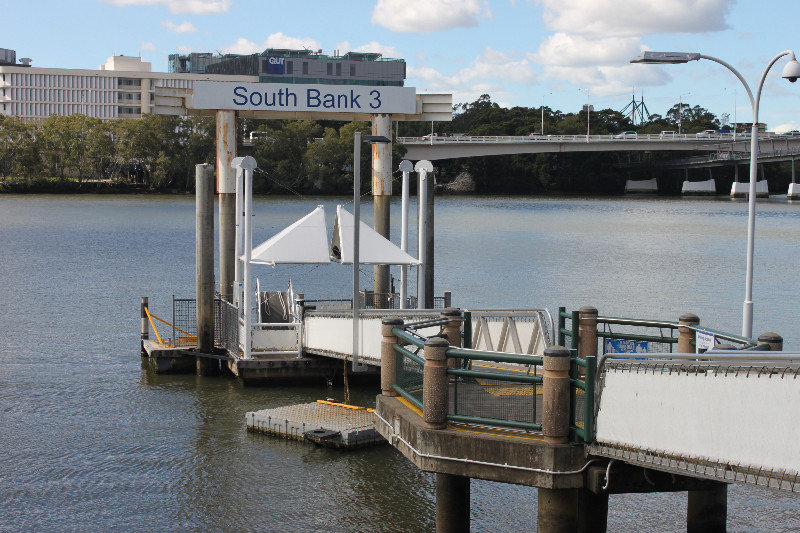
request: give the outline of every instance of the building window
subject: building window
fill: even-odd
[[[337,63],[336,66],[336,76],[341,76],[342,68],[340,67],[342,67],[341,63]]]
[[[327,75],[331,76],[333,73],[333,64],[331,63],[327,63]]]
[[[355,64],[350,64],[350,76],[354,76],[356,75],[356,71]]]
[[[293,62],[291,61],[287,61],[286,64],[286,74],[293,74]]]
[[[308,73],[308,62],[303,62],[302,65],[302,74],[307,75]]]

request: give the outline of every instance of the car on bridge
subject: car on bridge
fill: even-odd
[[[678,135],[676,131],[661,131],[659,137],[662,138],[673,138]]]
[[[627,132],[622,132],[614,136],[615,139],[636,139],[639,137],[638,136],[637,132],[633,131],[625,131]]]
[[[696,138],[708,138],[717,137],[718,135],[717,131],[715,130],[705,130],[696,134],[695,133]]]

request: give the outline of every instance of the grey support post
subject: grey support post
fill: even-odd
[[[392,191],[392,143],[373,143],[372,148],[372,188],[374,212],[374,228],[376,232],[387,239],[390,239],[390,202]],[[381,296],[375,299],[375,308],[391,308],[391,299],[383,297],[390,292],[390,274],[389,265],[374,265],[373,270],[373,291]],[[391,114],[380,114],[372,116],[372,135],[385,137],[391,139]]]
[[[450,474],[436,473],[436,533],[461,533],[470,531],[470,478],[468,477]]]
[[[423,419],[427,428],[432,429],[446,429],[446,418],[449,405],[448,396],[447,352],[450,343],[445,339],[435,337],[427,340],[424,345],[424,351],[425,363],[423,371]]]
[[[213,240],[214,234],[214,181],[213,166],[209,164],[198,164],[196,168],[196,309],[197,331],[197,353],[202,354],[208,354],[212,352],[214,345],[214,244]],[[217,359],[197,356],[196,367],[198,375],[204,375],[215,374],[219,368],[219,363]]]

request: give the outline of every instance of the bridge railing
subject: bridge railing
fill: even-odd
[[[469,136],[465,135],[453,136],[397,137],[397,142],[404,144],[453,144],[476,143],[525,143],[548,142],[587,142],[587,135],[546,135],[535,134],[520,136]],[[668,141],[701,142],[706,143],[710,141],[734,141],[733,133],[697,134],[675,134],[671,135],[653,134],[637,134],[636,136],[621,134],[588,135],[589,141],[639,142]],[[759,140],[776,140],[789,141],[798,138],[779,134],[764,133],[759,135]],[[746,140],[750,138],[749,133],[736,133],[735,140]]]
[[[414,324],[395,325],[389,321],[383,321],[382,376],[382,387],[384,394],[400,396],[420,412],[427,424],[434,417],[439,417],[441,423],[451,422],[491,427],[508,428],[530,432],[542,432],[544,419],[545,373],[543,367],[546,356],[471,349],[451,345],[454,335],[447,325],[470,318],[462,316],[457,319],[441,318],[442,333],[427,338],[417,332]],[[569,433],[573,441],[589,442],[593,439],[594,417],[594,380],[596,357],[583,359],[571,355],[570,367],[584,372],[571,371],[564,384],[568,387],[570,405],[561,406],[569,416]],[[467,331],[466,339],[471,339]]]

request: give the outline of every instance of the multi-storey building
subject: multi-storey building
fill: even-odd
[[[102,119],[135,118],[152,111],[156,87],[191,88],[194,81],[220,81],[403,86],[406,72],[404,59],[384,59],[381,54],[352,52],[342,55],[329,56],[306,50],[267,49],[260,54],[223,56],[206,53],[195,53],[184,56],[173,54],[169,57],[170,73],[152,72],[151,63],[142,61],[140,57],[112,56],[97,70],[46,68],[31,67],[27,58],[23,64],[16,64],[16,54],[14,50],[0,49],[0,114],[19,117],[24,120],[42,120],[53,114],[64,115],[79,113]]]
[[[54,114],[67,115],[78,113],[102,119],[137,118],[152,110],[155,87],[191,88],[194,81],[259,81],[257,76],[238,76],[189,73],[155,73],[151,71],[151,64],[138,57],[122,56],[113,56],[97,70],[40,68],[23,65],[0,65],[0,114],[19,117],[24,120],[42,120]]]

